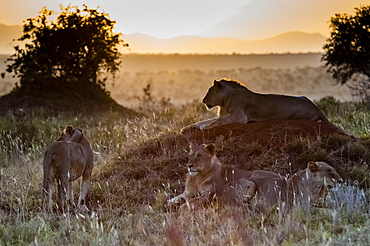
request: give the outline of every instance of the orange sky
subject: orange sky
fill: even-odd
[[[162,38],[166,38],[184,35],[189,35],[211,37],[228,37],[250,39],[258,39],[270,37],[285,32],[292,31],[319,32],[327,36],[329,31],[327,23],[335,13],[353,13],[353,7],[370,4],[370,1],[344,0],[229,0],[156,0],[109,0],[105,1],[89,0],[82,1],[78,0],[11,0],[0,2],[0,23],[11,25],[21,25],[26,18],[36,16],[43,5],[52,10],[59,10],[59,5],[67,6],[68,4],[81,6],[85,2],[91,9],[100,6],[100,10],[110,14],[111,18],[117,21],[116,31],[128,34],[139,32]]]

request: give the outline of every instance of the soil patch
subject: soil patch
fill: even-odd
[[[239,142],[247,144],[250,143],[257,142],[261,145],[268,147],[281,146],[285,145],[288,140],[299,137],[326,137],[335,134],[343,135],[347,136],[347,134],[329,122],[315,122],[308,120],[281,120],[279,121],[253,122],[249,123],[232,123],[227,125],[215,127],[209,131],[204,131],[197,129],[192,130],[186,133],[187,138],[192,139],[198,143],[205,143],[215,141],[217,137],[222,136],[227,139],[231,137],[237,138]]]

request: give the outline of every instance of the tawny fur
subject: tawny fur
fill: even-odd
[[[257,196],[256,194],[257,199],[262,199],[269,206],[281,204],[287,208],[291,208],[294,205],[300,204],[304,206],[304,208],[308,208],[312,206],[322,206],[325,200],[329,188],[334,186],[343,181],[340,176],[333,167],[324,162],[317,162],[311,161],[307,163],[307,168],[294,173],[290,178],[286,178],[278,174],[269,171],[259,170],[254,171],[250,178],[256,184]]]
[[[256,93],[250,90],[242,84],[236,81],[222,79],[214,82],[203,99],[203,103],[210,109],[219,105],[219,116],[193,124],[182,129],[181,132],[184,133],[191,129],[211,130],[214,127],[231,123],[246,123],[252,121],[289,120],[296,119],[305,119],[315,121],[328,121],[326,117],[318,107],[310,100],[304,96],[292,96],[273,94],[262,94]]]
[[[235,168],[227,168],[222,165],[216,156],[214,144],[201,144],[195,151],[191,151],[189,156],[188,169],[189,173],[186,180],[185,191],[181,194],[169,200],[168,204],[178,204],[184,202],[193,207],[210,201],[216,197],[221,201],[225,203],[237,203],[249,201],[252,197],[256,196],[258,202],[262,202],[269,206],[282,205],[288,209],[295,205],[301,204],[306,208],[313,206],[320,206],[323,204],[329,188],[333,187],[342,181],[342,179],[335,169],[324,162],[316,162],[312,161],[308,162],[306,169],[296,172],[290,179],[273,172],[261,170],[247,171]]]
[[[43,163],[44,176],[43,185],[43,203],[46,210],[50,212],[52,211],[52,194],[55,181],[57,182],[58,190],[57,204],[59,209],[64,212],[66,205],[74,204],[73,199],[73,194],[71,186],[71,182],[81,177],[80,192],[78,203],[78,207],[82,209],[86,209],[85,202],[85,198],[90,186],[90,180],[93,167],[93,152],[88,141],[80,129],[68,126],[62,133],[59,139],[48,147],[45,153]]]
[[[194,150],[191,150],[189,157],[189,161],[187,165],[189,173],[186,181],[185,190],[182,194],[167,201],[170,204],[179,204],[185,201],[187,205],[193,208],[211,201],[216,198],[221,202],[227,204],[247,203],[255,194],[255,184],[247,179],[251,174],[250,172],[235,168],[227,168],[222,165],[216,155],[215,144],[203,144]]]

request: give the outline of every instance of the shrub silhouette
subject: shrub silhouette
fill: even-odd
[[[17,41],[26,42],[24,47],[14,46],[15,52],[7,61],[14,62],[7,66],[6,72],[11,73],[20,78],[20,84],[17,84],[15,90],[30,91],[43,91],[63,93],[73,92],[78,98],[105,101],[110,98],[110,94],[106,89],[107,72],[114,74],[118,71],[120,62],[118,60],[120,54],[117,47],[121,45],[126,46],[119,34],[113,34],[114,21],[110,20],[108,14],[102,13],[95,9],[89,9],[85,4],[82,10],[77,7],[65,7],[57,17],[55,21],[48,20],[56,13],[44,7],[37,17],[27,19],[23,26],[23,34]],[[3,78],[6,73],[2,73]]]

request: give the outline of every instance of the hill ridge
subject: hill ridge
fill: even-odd
[[[192,54],[196,53],[201,54],[210,54],[214,53],[223,54],[227,54],[240,53],[244,54],[281,53],[294,53],[323,52],[322,47],[326,38],[319,33],[309,33],[298,31],[291,31],[263,39],[253,40],[238,39],[225,37],[215,38],[196,36],[181,36],[164,39],[158,38],[147,34],[137,33],[127,35],[123,35],[123,39],[130,44],[129,53],[173,53]],[[10,54],[14,53],[12,41],[18,38],[22,35],[22,26],[18,25],[7,25],[0,23],[0,54]],[[127,48],[123,48],[122,52],[127,53]]]

